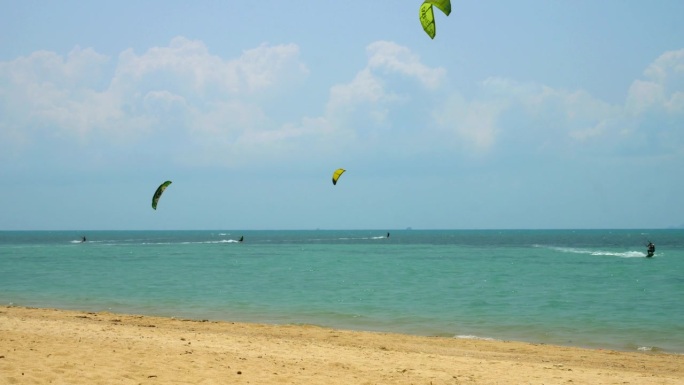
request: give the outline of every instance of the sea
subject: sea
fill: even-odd
[[[0,305],[138,314],[202,320],[287,324],[309,324],[332,328],[455,338],[506,340],[603,349],[684,354],[684,229],[642,230],[367,230],[237,231],[233,230],[175,231],[0,231]],[[646,258],[646,245],[650,240],[657,246],[654,257]]]

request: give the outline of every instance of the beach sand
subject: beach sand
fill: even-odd
[[[189,320],[143,316],[15,307],[0,307],[0,384],[340,384],[684,384],[684,355],[597,350],[503,341],[490,341],[337,330],[307,325],[273,325]]]

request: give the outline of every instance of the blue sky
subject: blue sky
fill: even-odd
[[[0,0],[0,230],[33,229],[424,229],[659,228],[684,225],[684,34],[683,1],[453,1],[450,17],[436,10],[437,36],[432,41],[421,29],[418,19],[419,0],[350,2],[301,1],[182,1],[57,2]],[[155,211],[150,208],[153,191],[165,180],[173,180]],[[347,170],[335,187],[329,179],[339,166]]]

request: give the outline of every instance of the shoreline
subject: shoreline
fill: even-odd
[[[517,342],[535,345],[544,345],[595,350],[612,350],[622,352],[649,353],[659,353],[679,355],[684,355],[684,351],[664,348],[660,346],[653,346],[638,344],[628,344],[621,342],[612,343],[606,342],[597,343],[591,340],[585,339],[585,343],[559,337],[551,338],[542,335],[514,336],[499,336],[493,337],[488,333],[453,334],[438,328],[430,328],[429,333],[424,329],[398,328],[386,325],[379,326],[375,325],[327,322],[307,321],[287,316],[276,316],[260,314],[259,318],[251,314],[216,312],[208,314],[205,310],[198,313],[190,311],[170,311],[159,308],[118,308],[88,305],[80,306],[73,304],[24,304],[11,302],[0,306],[0,310],[4,307],[34,309],[50,309],[76,312],[131,315],[169,319],[182,319],[188,321],[227,322],[231,323],[258,324],[277,326],[308,326],[345,331],[392,334],[432,338],[448,338],[481,341],[506,342]]]
[[[584,384],[684,384],[684,355],[659,352],[629,352],[507,341],[418,336],[390,333],[341,330],[309,325],[277,325],[223,321],[194,320],[114,313],[3,306],[0,310],[0,370],[3,374],[0,384],[56,382],[74,384],[113,383],[149,384],[175,383],[344,384],[360,383],[417,384],[501,384],[505,383]]]

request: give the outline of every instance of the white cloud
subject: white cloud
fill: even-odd
[[[432,115],[443,136],[450,139],[437,145],[446,143],[479,155],[507,152],[526,153],[540,151],[553,155],[561,153],[591,153],[603,156],[647,156],[651,154],[679,153],[684,145],[684,131],[680,128],[684,117],[684,50],[665,53],[658,58],[644,71],[644,78],[633,81],[623,105],[611,104],[597,98],[582,90],[569,91],[538,84],[496,77],[485,79],[476,95],[468,100],[456,92],[437,107]]]
[[[661,155],[676,154],[684,154],[684,131],[681,126],[684,121],[684,49],[666,52],[656,59],[644,72],[644,79],[635,80],[629,89],[625,106],[625,116],[629,117],[632,123],[629,133],[633,137],[638,138],[648,146],[647,150]]]
[[[38,51],[26,57],[21,57],[13,61],[0,63],[0,78],[7,86],[0,89],[0,102],[5,111],[3,119],[8,128],[15,131],[22,131],[27,139],[31,137],[30,130],[38,130],[42,135],[59,136],[71,132],[79,136],[87,134],[91,129],[93,124],[97,124],[103,119],[110,119],[113,113],[108,106],[108,99],[98,92],[103,65],[107,63],[107,58],[91,49],[82,49],[77,47],[64,57],[52,52]]]
[[[308,69],[298,60],[299,48],[293,44],[273,46],[263,45],[244,52],[242,56],[234,60],[226,60],[211,54],[203,42],[176,36],[167,47],[155,47],[138,56],[131,49],[124,51],[120,56],[114,83],[141,83],[145,77],[155,76],[170,80],[178,87],[186,87],[185,91],[191,91],[200,95],[204,95],[213,91],[230,94],[250,93],[265,90],[287,82],[293,77],[300,78],[308,73]]]
[[[666,100],[664,89],[662,85],[651,81],[635,80],[631,85],[628,93],[627,104],[627,108],[632,114],[637,115],[644,113],[653,108],[661,107],[665,104]]]
[[[368,68],[373,70],[393,72],[415,78],[425,87],[432,89],[439,87],[445,76],[446,72],[443,68],[431,68],[421,63],[420,58],[406,47],[397,44],[392,42],[382,41],[371,43],[367,48],[367,52],[369,56]]]
[[[294,81],[299,81],[309,72],[299,58],[299,48],[293,44],[271,46],[265,45],[246,51],[235,60],[226,60],[211,54],[202,42],[177,37],[166,47],[154,47],[139,56],[129,49],[120,54],[112,76],[108,77],[105,70],[109,60],[92,49],[76,48],[64,57],[52,52],[40,51],[12,61],[0,63],[0,81],[7,86],[0,89],[0,108],[3,112],[3,132],[21,132],[25,142],[45,136],[72,136],[86,141],[95,134],[130,142],[154,132],[167,129],[168,124],[183,125],[189,132],[220,133],[215,127],[227,126],[238,129],[233,123],[236,115],[229,116],[221,111],[227,106],[239,105],[233,111],[244,117],[245,113],[255,113],[255,120],[262,120],[263,111],[249,100],[262,93],[271,92]],[[6,138],[18,137],[7,133]],[[244,129],[255,129],[254,125]]]
[[[498,132],[497,121],[501,112],[507,108],[506,102],[494,102],[468,101],[459,94],[454,94],[433,112],[433,117],[437,124],[438,129],[437,134],[440,139],[439,142],[442,146],[446,145],[465,150],[471,153],[481,153],[489,151],[496,142]]]
[[[100,75],[100,66],[108,61],[107,57],[96,52],[91,48],[83,49],[76,47],[64,57],[50,51],[37,51],[26,57],[20,57],[13,61],[0,63],[0,74],[8,81],[17,86],[47,83],[61,87],[70,86],[76,88],[81,88],[91,86],[93,81],[97,81]]]
[[[387,116],[387,109],[386,105],[398,100],[399,96],[393,94],[385,89],[381,80],[374,76],[370,70],[366,68],[358,73],[354,79],[349,83],[336,85],[331,88],[330,93],[330,98],[326,107],[326,114],[328,118],[338,122],[343,127],[350,116],[357,114],[359,109],[371,109],[366,113],[374,124],[381,124],[385,123]]]
[[[445,77],[446,71],[442,68],[431,68],[422,63],[419,57],[405,47],[392,42],[378,41],[367,46],[368,61],[366,67],[360,70],[349,83],[338,84],[331,87],[329,99],[326,106],[325,118],[342,131],[352,132],[355,137],[377,137],[382,132],[391,127],[398,127],[403,123],[399,120],[393,121],[392,115],[401,112],[409,106],[415,106],[421,102],[421,98],[438,89]]]
[[[661,110],[669,114],[684,114],[684,49],[666,52],[654,61],[644,72],[645,80],[635,80],[629,90],[627,100],[627,107],[631,113],[636,115],[655,110]]]
[[[328,101],[320,101],[325,108],[321,116],[308,116],[307,109],[286,93],[287,87],[306,78],[309,70],[300,59],[297,44],[261,45],[229,60],[212,54],[203,42],[177,36],[168,46],[154,47],[141,54],[126,49],[115,62],[89,48],[76,48],[66,55],[43,51],[0,64],[0,113],[0,135],[5,147],[27,148],[40,138],[73,137],[84,143],[99,139],[128,144],[147,143],[156,133],[159,142],[178,147],[178,156],[189,162],[230,164],[257,159],[279,159],[339,151],[352,146],[372,154],[378,145],[393,149],[392,156],[410,156],[438,149],[480,156],[502,153],[542,152],[552,154],[573,151],[615,152],[638,151],[648,137],[668,152],[684,146],[684,134],[680,128],[684,111],[684,50],[668,52],[657,58],[631,86],[623,106],[607,103],[581,90],[563,90],[540,84],[497,77],[484,79],[475,95],[466,97],[448,85],[444,68],[427,66],[409,48],[381,40],[367,46],[368,64],[346,83],[330,85]],[[299,116],[289,113],[291,121],[280,121],[268,112],[274,98],[280,104],[302,109]]]
[[[670,51],[666,52],[656,59],[644,72],[645,76],[652,81],[662,84],[671,84],[674,82],[682,82],[684,75],[684,49],[674,51]]]
[[[493,77],[484,80],[481,84],[478,94],[469,101],[457,93],[446,100],[434,113],[435,122],[456,147],[481,156],[488,153],[507,152],[554,151],[572,146],[573,141],[585,141],[604,134],[607,120],[615,119],[619,109],[595,98],[583,91],[572,91],[559,90],[543,85],[519,82],[503,78]]]

